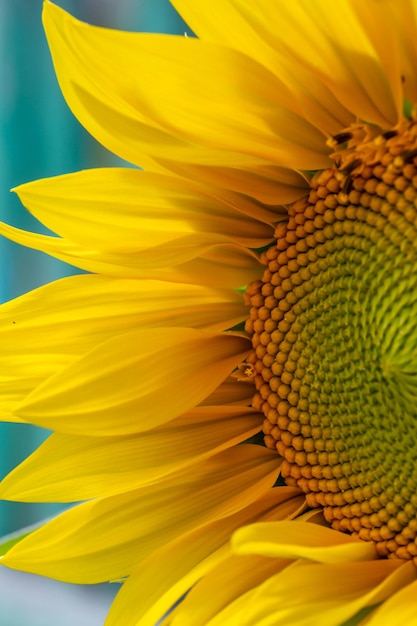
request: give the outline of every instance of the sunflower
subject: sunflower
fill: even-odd
[[[77,583],[124,581],[106,622],[108,626],[153,626],[183,594],[189,594],[162,622],[174,626],[257,626],[415,623],[417,579],[417,400],[417,118],[412,107],[417,101],[417,4],[412,0],[273,1],[213,0],[209,3],[172,0],[198,38],[117,32],[83,24],[47,1],[44,22],[60,86],[75,116],[99,142],[138,168],[94,169],[26,184],[16,190],[27,209],[58,236],[37,235],[3,224],[0,231],[11,240],[47,253],[89,272],[44,286],[1,307],[2,417],[53,429],[51,437],[2,481],[1,496],[7,500],[82,502],[17,543],[1,560],[6,566]]]

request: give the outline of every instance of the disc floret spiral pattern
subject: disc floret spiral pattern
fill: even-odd
[[[327,521],[337,530],[351,532],[361,539],[375,542],[379,555],[417,560],[417,156],[417,125],[414,121],[403,121],[396,129],[371,137],[371,129],[357,126],[335,137],[334,167],[314,174],[309,195],[290,206],[288,222],[276,226],[276,243],[262,254],[266,268],[262,280],[249,285],[245,296],[252,312],[245,328],[252,335],[253,351],[249,359],[256,373],[254,406],[264,412],[265,444],[283,456],[281,472],[287,483],[303,489],[310,507],[322,507]]]

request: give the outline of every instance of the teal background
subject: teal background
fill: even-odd
[[[9,192],[9,188],[34,179],[57,175],[84,168],[116,165],[122,163],[90,137],[71,114],[58,88],[41,23],[42,0],[0,0],[0,219],[14,225],[42,232],[42,228],[21,206],[17,197]],[[53,582],[0,568],[0,626],[97,626],[102,623],[116,586],[80,588]],[[93,24],[126,30],[179,33],[190,32],[167,0],[55,0],[58,4],[80,19]],[[0,243],[0,301],[4,302],[44,283],[79,271],[42,254],[24,249],[3,239]],[[47,432],[27,426],[0,423],[0,478],[9,471],[44,439]],[[10,503],[0,503],[0,536],[56,513],[57,506]]]

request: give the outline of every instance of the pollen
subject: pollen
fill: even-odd
[[[256,391],[252,406],[263,412],[265,445],[283,456],[281,473],[287,484],[304,490],[309,507],[321,507],[330,526],[374,543],[380,556],[417,560],[417,123],[406,119],[395,129],[378,135],[358,125],[333,137],[334,167],[316,173],[310,182],[310,195],[289,206],[289,220],[276,226],[275,243],[261,257],[266,267],[262,279],[249,285],[245,296],[251,312],[245,328],[252,338],[253,351],[247,360],[253,368]]]

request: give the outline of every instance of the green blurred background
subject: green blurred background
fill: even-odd
[[[121,162],[92,139],[73,117],[60,93],[55,77],[41,22],[42,0],[0,0],[0,220],[27,229],[42,230],[21,206],[17,197],[8,190],[19,184],[39,178],[57,175],[84,168],[117,165]],[[116,585],[81,587],[66,585],[0,568],[0,626],[100,626],[116,589]],[[167,0],[54,0],[57,4],[84,21],[97,25],[129,30],[183,34],[187,28]],[[0,240],[0,300],[4,302],[42,284],[78,271],[40,253],[24,249],[6,240]],[[43,440],[47,433],[29,426],[0,424],[0,478],[8,472]],[[59,509],[52,505],[0,503],[0,535],[5,534],[56,513]]]

